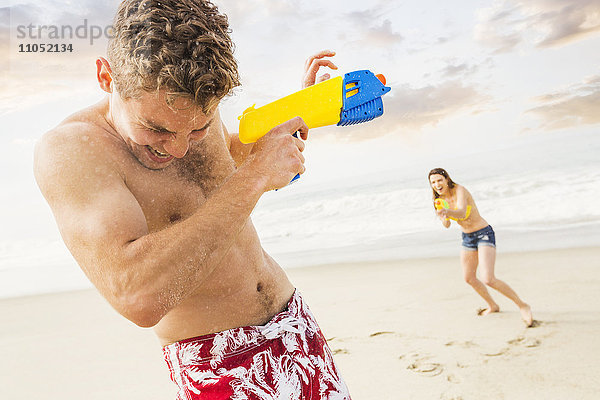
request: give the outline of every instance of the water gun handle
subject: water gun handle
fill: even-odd
[[[300,178],[300,174],[298,173],[288,184],[288,186],[295,182]],[[292,136],[297,138],[298,136],[296,131]],[[277,191],[280,189],[275,189],[275,191]]]
[[[300,178],[300,174],[298,173],[290,182],[288,185],[293,183],[299,179]],[[296,131],[293,135],[293,137],[298,137],[297,133]]]

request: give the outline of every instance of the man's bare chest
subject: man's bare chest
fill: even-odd
[[[189,217],[203,205],[209,195],[220,186],[234,170],[233,163],[229,160],[225,159],[220,161],[214,161],[207,165],[198,165],[194,162],[180,163],[164,170],[150,170],[143,168],[137,168],[126,176],[126,184],[140,206],[146,219],[150,232],[160,230],[171,224],[176,223]]]
[[[173,176],[169,177],[165,174],[148,173],[142,175],[138,174],[126,180],[126,184],[138,203],[145,217],[150,232],[162,229],[168,225],[177,222],[190,216],[204,203],[206,196],[200,186],[192,182],[188,182]]]

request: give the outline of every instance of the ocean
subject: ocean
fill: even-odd
[[[472,194],[482,215],[497,231],[498,252],[518,252],[600,245],[600,135],[594,132],[567,136],[560,133],[512,138],[482,151],[442,152],[416,151],[403,141],[375,140],[365,143],[336,143],[328,139],[314,139],[306,151],[307,173],[296,183],[278,191],[266,193],[253,212],[252,218],[265,249],[285,268],[346,262],[359,262],[458,255],[460,248],[460,231],[454,223],[450,229],[444,229],[434,213],[426,174],[434,167],[445,167],[455,181],[465,186]],[[2,217],[6,228],[0,239],[0,298],[82,289],[91,286],[70,255],[61,240],[50,213],[32,180],[1,198],[4,209],[17,210]]]
[[[431,190],[427,181],[428,171],[435,167],[445,167],[455,181],[465,186],[472,193],[481,214],[496,229],[499,251],[514,252],[600,245],[600,138],[593,133],[565,141],[559,136],[521,138],[503,148],[461,156],[437,157],[427,165],[421,160],[397,161],[393,169],[342,180],[301,187],[302,183],[295,184],[278,192],[265,195],[254,213],[254,221],[265,248],[280,259],[287,267],[353,261],[364,261],[457,255],[460,250],[460,229],[453,223],[451,229],[444,229],[434,213]]]

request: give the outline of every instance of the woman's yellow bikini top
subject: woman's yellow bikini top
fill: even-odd
[[[439,210],[442,209],[449,209],[450,207],[448,203],[445,199],[440,198],[436,198],[434,202],[434,204],[435,208]],[[471,205],[467,205],[465,216],[466,217],[460,218],[449,217],[446,219],[451,219],[455,221],[462,221],[467,219],[470,215],[471,209]]]

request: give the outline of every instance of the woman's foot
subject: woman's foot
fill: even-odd
[[[482,316],[489,315],[487,314],[498,312],[500,311],[499,306],[496,305],[491,307],[485,308],[479,308],[477,311],[477,315]]]
[[[520,307],[520,310],[522,318],[527,327],[531,327],[532,326],[534,322],[531,310],[529,305],[528,304],[524,304],[524,305]]]

